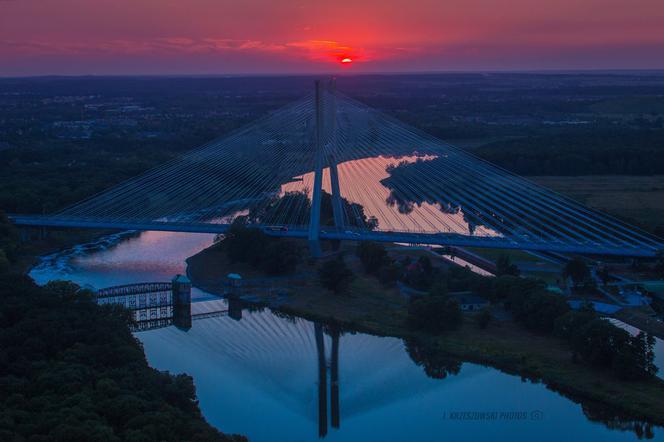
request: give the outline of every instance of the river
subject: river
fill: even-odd
[[[581,440],[622,441],[638,440],[634,431],[617,428],[624,426],[615,422],[610,426],[587,418],[580,405],[540,384],[529,382],[489,367],[464,362],[457,373],[438,379],[428,377],[422,367],[413,362],[403,340],[348,332],[335,339],[332,332],[325,334],[322,347],[316,340],[316,326],[311,322],[262,310],[243,313],[240,321],[225,316],[196,320],[188,331],[170,327],[135,333],[142,343],[151,366],[174,373],[187,373],[193,377],[203,414],[210,423],[225,432],[245,434],[252,441],[317,441],[324,435],[325,441],[476,441],[480,440],[541,441]],[[185,259],[211,244],[212,235],[157,232],[145,232],[134,235],[115,235],[45,257],[30,273],[39,284],[54,279],[67,279],[97,288],[127,283],[170,280],[175,274],[185,272]],[[224,301],[194,288],[192,310],[216,309]],[[664,440],[664,428],[652,428],[654,440]],[[338,391],[330,386],[334,370],[338,372]],[[318,363],[322,353],[324,357],[323,366]]]

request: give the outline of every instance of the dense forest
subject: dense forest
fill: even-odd
[[[186,375],[172,375],[149,367],[139,342],[130,332],[127,326],[130,316],[125,310],[108,306],[98,306],[87,292],[68,282],[53,282],[43,287],[36,286],[27,276],[4,274],[0,276],[0,440],[63,441],[155,441],[245,441],[241,436],[226,436],[207,424],[200,412],[192,379]]]

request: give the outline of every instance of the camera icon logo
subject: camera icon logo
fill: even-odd
[[[544,416],[544,413],[540,410],[533,410],[532,412],[531,410],[530,416],[531,420],[542,420]]]

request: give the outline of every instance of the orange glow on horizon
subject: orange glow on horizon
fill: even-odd
[[[663,69],[664,19],[662,0],[563,0],[544,2],[505,0],[496,14],[496,0],[463,1],[407,0],[312,2],[253,0],[246,2],[195,0],[188,2],[149,0],[118,0],[102,2],[79,0],[54,0],[38,2],[0,0],[0,76],[115,74],[201,74],[292,73],[327,72],[331,69],[379,72],[415,71],[474,70]],[[592,24],[581,20],[591,14]]]

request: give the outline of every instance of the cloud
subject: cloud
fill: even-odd
[[[346,57],[364,61],[376,58],[376,52],[353,47],[331,40],[305,40],[280,43],[257,40],[249,40],[218,38],[206,38],[196,39],[185,37],[166,37],[146,40],[135,40],[119,39],[97,42],[59,42],[33,41],[20,42],[14,41],[0,41],[0,53],[28,56],[77,55],[170,55],[193,54],[256,53],[269,54],[278,54],[286,57],[301,58],[316,62],[324,62],[337,61]]]
[[[303,53],[306,55],[308,59],[315,61],[335,61],[347,57],[361,58],[359,50],[343,45],[338,42],[329,40],[306,40],[287,43],[286,46],[292,50]]]

